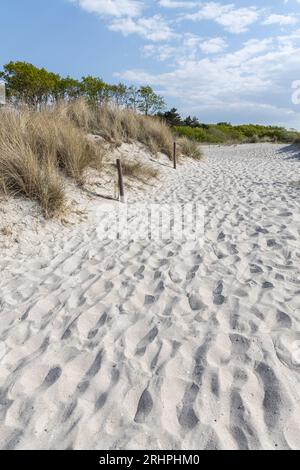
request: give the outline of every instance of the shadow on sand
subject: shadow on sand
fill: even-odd
[[[109,195],[97,193],[96,191],[93,191],[86,188],[82,188],[82,191],[90,196],[94,197],[98,197],[106,200],[113,201],[117,201],[120,199],[111,196]]]
[[[299,161],[300,163],[300,145],[298,144],[290,144],[283,148],[279,151],[280,154],[284,154],[286,155],[285,159],[288,160]]]

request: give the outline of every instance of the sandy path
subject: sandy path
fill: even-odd
[[[300,448],[300,209],[300,190],[289,182],[300,180],[300,161],[293,149],[266,144],[232,147],[209,147],[205,149],[205,162],[190,162],[169,175],[149,199],[162,203],[197,201],[205,206],[205,245],[201,248],[192,243],[142,241],[138,242],[98,241],[96,222],[67,232],[45,233],[44,237],[34,237],[34,243],[3,252],[0,259],[0,337],[1,341],[0,362],[0,441],[2,448],[81,449],[221,449]]]

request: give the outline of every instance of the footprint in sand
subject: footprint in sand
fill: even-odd
[[[213,302],[214,304],[219,306],[223,304],[224,304],[225,300],[226,300],[224,296],[222,295],[224,287],[223,285],[223,281],[219,281],[213,293]]]
[[[135,422],[140,424],[144,423],[147,418],[151,412],[153,407],[153,401],[151,395],[147,389],[146,388],[142,394],[139,401],[136,414],[134,420]]]

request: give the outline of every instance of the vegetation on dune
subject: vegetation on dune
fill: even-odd
[[[171,158],[172,156],[174,136],[169,126],[156,117],[142,115],[137,113],[130,109],[119,107],[113,104],[108,103],[101,106],[95,106],[91,105],[84,99],[80,99],[70,102],[61,102],[55,107],[61,115],[66,116],[79,128],[84,130],[85,132],[101,136],[108,142],[117,146],[123,143],[132,143],[136,141],[145,145],[151,153],[155,154],[159,152],[164,153]]]
[[[205,124],[200,122],[197,117],[193,117],[189,116],[184,120],[174,107],[170,111],[158,113],[161,119],[170,125],[179,136],[183,136],[201,143],[221,144],[232,143],[247,143],[270,142],[290,143],[295,141],[296,139],[300,140],[300,133],[295,130],[289,131],[282,127],[274,126],[254,125],[250,124],[244,125],[233,125],[224,121],[217,124]]]
[[[65,177],[70,178],[79,185],[85,184],[86,170],[91,167],[101,170],[105,152],[103,145],[89,138],[89,134],[99,135],[107,142],[116,147],[124,143],[139,142],[146,146],[152,154],[164,153],[172,159],[174,138],[178,139],[178,154],[201,160],[202,154],[199,143],[210,143],[214,144],[254,142],[300,142],[300,134],[295,131],[288,131],[284,128],[258,125],[243,125],[235,126],[225,122],[214,125],[202,124],[196,117],[183,119],[175,108],[162,113],[165,106],[164,99],[148,86],[138,88],[121,84],[109,85],[100,78],[89,76],[83,77],[80,81],[69,77],[62,78],[58,75],[24,62],[11,62],[3,67],[0,77],[5,82],[8,100],[14,106],[0,110],[0,192],[7,194],[19,194],[39,202],[46,217],[52,217],[65,211],[66,199],[64,185]],[[124,174],[129,177],[145,180],[157,177],[158,172],[139,162],[124,161]]]
[[[171,156],[173,140],[173,136],[169,127],[158,119],[138,114],[133,111],[120,108],[115,105],[94,106],[83,99],[69,101],[64,101],[38,111],[34,108],[26,106],[17,110],[4,108],[0,113],[0,192],[9,195],[20,195],[38,201],[46,218],[59,215],[65,210],[66,200],[64,188],[64,177],[69,177],[80,185],[85,184],[86,170],[91,167],[101,170],[105,151],[104,146],[87,137],[89,133],[99,134],[115,146],[125,142],[139,141],[146,145],[153,154],[160,151]],[[143,180],[156,177],[158,172],[142,164],[130,164],[125,162],[125,174]]]
[[[201,160],[203,157],[203,155],[198,141],[188,138],[184,137],[182,137],[178,139],[178,144],[180,152],[182,155],[187,156],[196,160]]]
[[[177,134],[191,139],[197,142],[217,144],[228,143],[254,143],[263,141],[278,142],[292,142],[296,139],[300,140],[300,134],[295,131],[289,131],[281,127],[257,125],[240,125],[234,126],[229,123],[223,122],[216,124],[202,124],[198,118],[189,116],[183,119],[175,108],[164,112],[165,104],[163,97],[158,94],[149,86],[143,86],[139,88],[121,83],[114,85],[106,83],[100,78],[91,76],[84,76],[80,81],[68,76],[63,78],[59,75],[25,62],[11,62],[3,66],[0,76],[6,85],[6,90],[9,101],[15,104],[22,103],[40,109],[44,106],[63,101],[69,102],[83,98],[93,107],[105,106],[113,104],[120,108],[143,114],[147,116],[156,116],[168,124]],[[147,144],[151,145],[152,139],[147,139]]]
[[[51,217],[62,212],[65,205],[65,200],[62,174],[74,179],[78,184],[83,184],[86,168],[94,165],[100,168],[103,157],[103,148],[88,140],[85,132],[77,128],[73,122],[61,114],[59,109],[47,110],[40,112],[25,109],[17,113],[13,111],[2,111],[0,122],[0,190],[7,194],[21,194],[31,199],[37,200],[40,204],[46,217]]]
[[[102,105],[106,103],[113,103],[119,106],[141,112],[146,115],[152,115],[164,109],[165,105],[164,99],[149,86],[143,86],[139,88],[120,83],[116,85],[105,83],[101,78],[90,76],[84,76],[81,80],[77,80],[69,76],[63,78],[58,74],[50,72],[43,68],[38,68],[28,62],[11,62],[3,66],[3,70],[0,74],[0,79],[4,80],[8,99],[14,104],[21,103],[38,108],[44,105],[65,100],[70,101],[81,97],[87,99],[91,104],[98,105]]]
[[[158,177],[159,175],[159,170],[139,162],[135,162],[124,160],[123,159],[122,164],[123,172],[124,176],[128,176],[128,177],[136,179],[136,178],[141,180],[143,181],[147,181],[150,179],[154,179]]]
[[[106,141],[115,146],[136,141],[146,145],[153,154],[164,152],[171,158],[174,137],[168,125],[153,115],[165,107],[164,100],[148,86],[138,88],[122,84],[112,85],[105,83],[101,78],[86,76],[77,81],[71,77],[63,77],[25,62],[11,62],[3,67],[0,77],[5,83],[8,100],[12,108],[0,110],[0,192],[7,194],[19,194],[39,202],[47,218],[61,213],[65,207],[64,177],[69,177],[80,185],[84,184],[87,167],[93,167],[101,170],[105,148],[88,137],[88,133],[102,136]],[[157,172],[143,165],[125,163],[125,174],[146,179],[157,177]]]
[[[38,150],[39,144],[32,139],[32,135],[27,134],[27,127],[28,123],[27,116],[18,116],[14,113],[9,112],[7,113],[2,112],[0,123],[0,191],[5,194],[22,195],[31,199],[37,200],[40,204],[46,217],[51,217],[58,214],[63,211],[65,204],[65,198],[63,185],[63,181],[53,160],[49,147],[45,151],[41,160]]]
[[[283,128],[279,127],[256,125],[240,125],[234,126],[230,124],[221,123],[216,125],[199,125],[199,127],[177,126],[174,128],[178,135],[187,137],[195,140],[201,143],[221,144],[232,143],[248,143],[269,142],[290,143],[295,141],[300,134],[295,131],[289,131]]]

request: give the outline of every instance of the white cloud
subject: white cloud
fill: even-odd
[[[167,20],[158,14],[150,17],[145,17],[141,16],[145,4],[139,0],[68,0],[80,6],[83,9],[91,13],[97,14],[103,17],[110,17],[108,28],[113,31],[122,33],[125,37],[131,34],[136,34],[151,41],[157,42],[168,41],[176,36],[169,25]]]
[[[231,33],[238,34],[247,31],[248,27],[259,20],[260,12],[256,7],[241,8],[237,8],[232,4],[223,5],[223,4],[215,2],[208,2],[203,4],[197,13],[184,15],[184,19],[193,21],[212,20],[223,26],[225,30]]]
[[[247,112],[253,112],[253,116],[274,116],[273,122],[278,121],[279,114],[288,121],[295,119],[295,110],[289,109],[291,81],[299,79],[300,29],[293,31],[293,27],[298,21],[299,15],[283,14],[274,7],[263,8],[253,0],[252,6],[246,8],[227,0],[204,1],[193,0],[66,0],[79,6],[86,11],[99,15],[109,29],[125,36],[136,34],[147,44],[141,47],[144,57],[152,57],[167,63],[161,66],[160,72],[153,73],[137,69],[125,71],[118,76],[133,82],[148,83],[179,104],[181,110],[196,114],[203,109],[209,117],[210,113],[226,118],[227,113],[238,116],[250,116]],[[251,29],[260,35],[262,31],[261,24],[274,26],[271,30],[274,37],[262,39],[251,39],[237,46],[231,35],[224,33],[241,34]],[[210,37],[197,35],[195,31],[198,25],[192,23],[210,20]],[[277,25],[278,32],[285,26],[286,34],[273,32]],[[282,0],[281,5],[288,2]]]
[[[149,44],[143,47],[143,51],[146,57],[154,57],[158,60],[162,62],[172,58],[177,55],[177,48],[168,44],[161,44],[163,45],[157,44],[158,45],[151,44]]]
[[[144,46],[143,50],[147,57],[154,57],[160,61],[165,61],[170,60],[174,63],[178,62],[183,57],[194,60],[201,54],[217,54],[223,52],[228,46],[226,42],[222,37],[218,37],[206,39],[190,33],[186,33],[178,38],[177,44],[153,44]]]
[[[272,14],[262,23],[265,25],[271,25],[278,24],[282,26],[285,25],[293,25],[297,23],[298,23],[298,18],[294,17],[296,16],[288,15],[284,15]]]
[[[94,13],[99,15],[117,17],[129,16],[130,17],[135,17],[140,15],[144,5],[140,0],[68,0],[90,13]]]
[[[135,20],[129,17],[117,19],[112,22],[109,27],[110,30],[115,31],[121,32],[123,35],[127,36],[131,34],[137,34],[144,38],[155,42],[168,41],[176,36],[165,20],[159,15],[154,16],[149,18],[142,17]]]
[[[159,0],[159,4],[161,7],[168,8],[175,8],[173,9],[180,8],[184,9],[186,8],[188,9],[197,6],[197,3],[192,1],[185,1],[167,0]]]
[[[268,38],[264,40],[257,40],[253,39],[244,43],[237,51],[224,54],[219,56],[196,59],[185,57],[178,58],[176,63],[171,71],[155,75],[141,70],[129,70],[122,74],[123,78],[150,84],[155,87],[159,87],[162,93],[181,103],[181,108],[190,113],[201,113],[202,108],[207,113],[214,112],[220,116],[230,114],[240,119],[244,116],[251,117],[250,110],[256,113],[256,121],[267,119],[289,123],[295,126],[296,116],[295,110],[289,108],[290,98],[290,89],[292,78],[299,77],[300,30],[293,34],[287,45],[288,37]]]
[[[205,53],[210,54],[214,54],[219,53],[223,51],[227,48],[227,44],[223,38],[216,37],[202,42],[199,46],[200,49]]]

